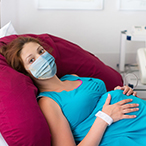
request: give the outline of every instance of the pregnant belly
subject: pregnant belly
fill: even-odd
[[[138,103],[139,105],[139,111],[133,112],[127,114],[137,115],[137,117],[132,119],[123,119],[118,121],[114,123],[110,126],[107,129],[104,135],[101,143],[104,144],[108,142],[113,142],[117,139],[121,138],[122,137],[129,137],[132,139],[137,139],[141,134],[141,137],[145,137],[146,139],[146,105],[146,101],[139,98],[131,95],[129,96],[123,94],[123,90],[114,90],[116,91],[112,91],[108,92],[101,97],[97,105],[100,111],[101,110],[103,105],[104,105],[106,99],[108,95],[108,93],[111,94],[111,103],[109,104],[113,104],[124,99],[133,99],[133,101],[129,103]]]

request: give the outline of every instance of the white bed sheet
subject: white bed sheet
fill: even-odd
[[[7,142],[6,142],[0,132],[0,146],[8,146]]]

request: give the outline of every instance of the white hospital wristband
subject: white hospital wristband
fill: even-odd
[[[108,115],[105,113],[101,111],[97,112],[95,115],[96,117],[100,117],[102,119],[106,122],[109,124],[107,125],[111,125],[113,123],[113,119]]]

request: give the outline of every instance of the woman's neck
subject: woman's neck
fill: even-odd
[[[64,86],[64,82],[62,82],[56,75],[52,77],[53,78],[41,80],[35,79],[35,82],[37,86],[38,87],[40,92],[49,91],[58,91]]]

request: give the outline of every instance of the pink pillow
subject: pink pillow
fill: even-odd
[[[50,38],[52,39],[55,45],[54,50],[54,55],[56,59],[57,68],[58,70],[57,75],[60,77],[66,74],[76,74],[82,77],[91,77],[98,78],[104,81],[105,84],[108,91],[113,90],[117,85],[121,86],[123,85],[123,81],[121,75],[116,71],[110,67],[106,65],[95,56],[91,53],[82,49],[81,47],[75,44],[68,41],[54,36],[48,35],[48,37],[46,36],[47,39],[45,40],[48,40],[48,44],[50,44]],[[47,35],[48,34],[44,34],[43,36]]]
[[[76,74],[82,77],[93,77],[98,78],[104,81],[105,84],[108,91],[113,90],[117,85],[121,86],[123,85],[123,81],[121,75],[116,71],[110,67],[106,65],[95,56],[89,52],[84,50],[80,47],[77,45],[73,43],[58,37],[47,34],[42,34],[38,35],[32,34],[25,34],[20,36],[30,36],[35,38],[39,38],[43,43],[44,41],[44,48],[48,50],[52,51],[52,55],[55,57],[57,66],[57,73],[58,77],[61,77],[66,74]],[[1,45],[6,44],[21,35],[12,35],[0,39],[0,46],[3,46]]]
[[[51,137],[48,124],[47,123],[40,109],[36,100],[37,89],[33,84],[30,78],[22,74],[17,72],[7,65],[5,59],[1,54],[0,57],[0,131],[7,143],[11,146],[23,146],[21,145],[30,146],[51,146]]]

